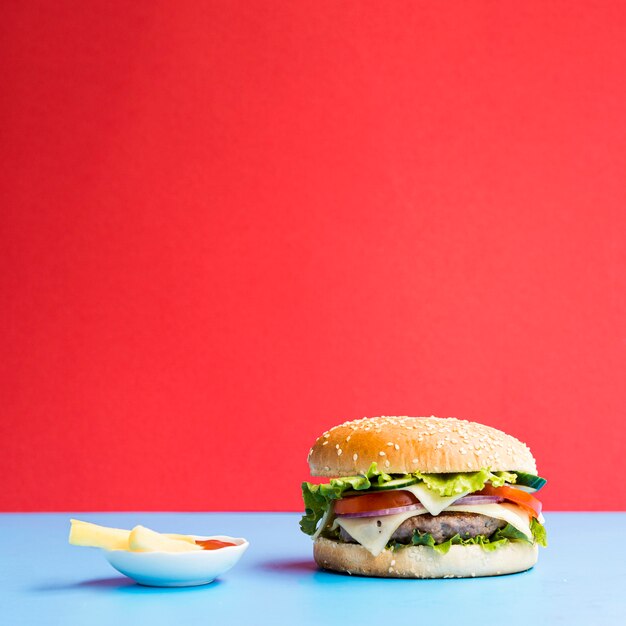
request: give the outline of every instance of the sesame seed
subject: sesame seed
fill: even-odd
[[[388,467],[390,466],[390,462],[389,460],[385,460],[385,466]]]
[[[353,456],[353,460],[356,461],[358,458],[358,454],[355,453]]]
[[[330,442],[326,441],[325,441],[321,444],[324,446],[328,444]]]
[[[385,455],[386,457],[386,453],[384,451],[380,451],[379,454],[379,455],[384,457]]]
[[[394,446],[395,450],[399,450],[400,448],[398,444],[394,444]]]
[[[337,455],[340,456],[341,456],[342,452],[342,449],[338,449],[337,451]]]

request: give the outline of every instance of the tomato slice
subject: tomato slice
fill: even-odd
[[[527,510],[532,516],[536,518],[541,514],[542,506],[541,502],[532,495],[521,490],[510,487],[494,487],[486,484],[482,491],[476,493],[479,495],[489,495],[498,496],[521,506]]]
[[[420,502],[411,492],[399,490],[375,493],[369,493],[357,496],[351,496],[339,499],[335,503],[335,513],[339,515],[365,512],[407,506]]]

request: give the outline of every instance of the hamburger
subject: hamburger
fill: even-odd
[[[501,431],[478,423],[453,418],[375,417],[348,421],[325,432],[315,442],[308,455],[311,475],[328,479],[320,484],[302,483],[305,511],[299,527],[314,539],[314,560],[324,569],[364,576],[412,578],[456,578],[507,574],[527,570],[536,564],[539,546],[548,545],[537,493],[547,481],[538,476],[535,460],[526,444]]]

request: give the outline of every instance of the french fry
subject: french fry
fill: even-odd
[[[202,550],[202,547],[194,543],[192,544],[184,540],[169,537],[142,526],[138,525],[131,531],[128,543],[131,551],[150,552],[158,551],[161,552],[185,552],[198,550]]]
[[[103,548],[109,550],[129,550],[129,539],[130,531],[114,528],[105,527],[90,523],[72,519],[69,537],[69,543],[72,545]]]
[[[95,547],[110,550],[130,550],[130,539],[131,531],[122,529],[107,527],[79,520],[71,519],[71,525],[69,537],[69,543],[76,546]],[[198,547],[193,537],[187,535],[154,533],[155,535],[179,542],[188,543],[193,551]]]

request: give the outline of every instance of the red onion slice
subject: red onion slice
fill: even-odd
[[[416,504],[393,508],[369,511],[362,511],[362,512],[337,515],[337,517],[344,518],[354,518],[377,517],[401,513],[409,511],[421,511],[425,512],[427,510],[420,504],[416,503]]]
[[[470,495],[459,499],[452,503],[450,506],[461,505],[489,504],[494,503],[498,503],[504,501],[504,498],[497,496],[475,495]]]
[[[416,504],[392,508],[337,515],[337,517],[344,518],[355,518],[378,517],[389,515],[397,514],[409,511],[426,512],[426,508],[417,502]],[[497,503],[504,501],[504,498],[496,496],[472,495],[460,498],[449,506],[462,505],[473,505]]]

